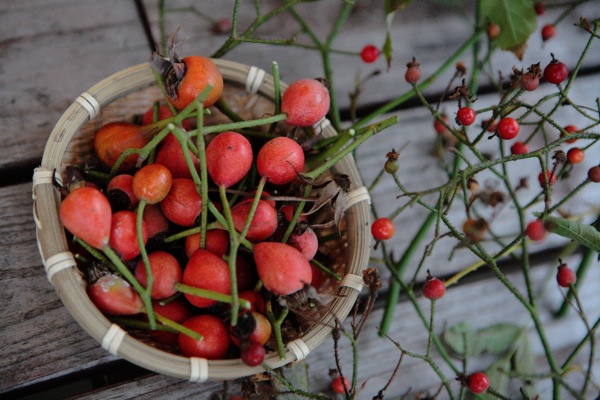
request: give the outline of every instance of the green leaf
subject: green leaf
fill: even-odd
[[[600,252],[600,232],[592,226],[578,222],[559,217],[549,216],[545,216],[545,222],[547,222],[549,231],[570,239],[596,252]],[[537,217],[541,217],[541,213],[533,213]]]
[[[493,387],[496,392],[501,393],[507,393],[509,388],[510,378],[508,373],[511,368],[511,362],[510,357],[502,357],[497,360],[486,370],[486,374],[490,381],[490,386]],[[478,398],[491,399],[497,399],[491,395],[486,393],[486,394]]]
[[[523,328],[513,324],[505,323],[499,323],[477,331],[477,353],[487,353],[496,355],[500,355],[510,349],[519,338],[522,332]]]
[[[481,0],[481,13],[485,20],[488,20],[498,25],[501,31],[500,35],[494,42],[503,50],[512,50],[522,49],[532,32],[534,32],[537,26],[537,14],[535,13],[533,0]]]
[[[533,376],[536,372],[535,358],[528,339],[527,335],[523,335],[521,338],[515,351],[513,362],[513,367],[519,376]],[[535,393],[535,387],[532,385],[525,382],[523,388],[532,398]]]
[[[459,355],[465,355],[465,342],[467,343],[468,351],[468,355],[475,355],[473,351],[474,347],[472,344],[476,338],[476,333],[467,321],[461,321],[446,330],[443,334],[443,339],[447,346],[455,353]]]
[[[450,349],[458,355],[477,356],[486,353],[495,355],[499,355],[509,350],[520,337],[523,328],[513,324],[505,323],[500,323],[489,326],[476,331],[468,323],[463,321],[456,324],[444,332],[443,339]],[[467,348],[465,353],[465,342]]]

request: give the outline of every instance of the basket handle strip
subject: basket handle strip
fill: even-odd
[[[287,344],[288,349],[293,353],[296,358],[297,362],[298,361],[302,360],[307,357],[310,351],[309,347],[306,344],[303,340],[299,339],[295,339]]]
[[[49,257],[43,261],[48,280],[52,283],[52,279],[55,274],[65,269],[75,267],[76,263],[72,253],[68,251],[59,253]]]
[[[364,282],[363,277],[355,274],[350,274],[350,273],[345,275],[339,285],[341,287],[348,287],[356,290],[359,292],[361,291],[364,285]]]
[[[36,203],[37,196],[36,193],[36,188],[38,185],[49,184],[53,185],[53,180],[57,181],[62,186],[62,179],[59,173],[55,170],[45,169],[41,167],[34,168],[34,172],[32,180],[33,183],[32,188],[33,210],[33,215],[35,224],[38,229],[42,229],[42,223],[37,214]]]
[[[257,93],[260,87],[265,76],[265,70],[261,69],[254,66],[251,66],[248,72],[247,78],[245,83],[246,91],[253,94]]]
[[[201,383],[207,381],[209,376],[208,369],[208,360],[204,358],[190,357],[190,363],[191,369],[190,376],[189,380],[193,382],[197,382]]]
[[[126,335],[126,332],[118,325],[113,323],[109,328],[103,337],[101,342],[101,346],[110,353],[116,356],[118,350]]]
[[[75,101],[84,107],[88,111],[90,120],[97,116],[100,111],[100,105],[96,98],[87,92],[83,92]]]
[[[371,205],[371,198],[367,188],[365,186],[361,186],[349,192],[347,196],[347,202],[345,205],[344,212],[352,206],[362,201],[366,201]]]

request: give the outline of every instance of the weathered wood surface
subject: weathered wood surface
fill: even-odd
[[[49,132],[66,107],[82,92],[114,71],[149,60],[149,49],[132,1],[21,0],[0,3],[0,46],[7,61],[0,69],[0,115],[4,124],[0,134],[0,230],[0,322],[0,397],[11,390],[87,372],[116,360],[91,339],[71,318],[45,276],[35,241],[30,182],[25,182],[41,156]],[[366,106],[381,103],[402,94],[409,86],[403,82],[404,64],[415,54],[427,76],[470,35],[470,21],[434,2],[417,2],[398,15],[394,28],[395,62],[391,71],[369,81],[360,101]],[[401,124],[380,134],[358,151],[358,163],[368,185],[384,163],[386,151],[408,144],[401,155],[401,179],[410,190],[419,190],[443,182],[430,151],[435,137],[427,110],[417,108],[397,112]],[[482,315],[476,321],[482,327],[501,320],[529,325],[523,307],[515,302],[489,273],[481,273],[481,280],[467,281],[449,289],[446,299],[438,304],[438,333],[445,326],[474,315]],[[390,342],[376,336],[382,312],[380,303],[360,340],[359,380],[367,382],[363,394],[369,399],[385,384],[400,354]],[[158,398],[206,398],[220,387],[219,383],[195,384],[153,374],[88,394],[85,398],[132,398],[140,396]],[[227,58],[270,69],[271,61],[278,61],[284,80],[320,75],[321,65],[315,52],[302,52],[303,63],[298,63],[298,53],[267,45],[239,45]],[[360,4],[336,44],[337,49],[356,51],[366,43],[382,43],[385,31],[379,8]],[[574,60],[582,48],[581,33],[569,23],[563,23],[565,39],[548,42],[540,51],[538,35],[531,38],[530,51],[521,63],[515,58],[498,59],[496,66],[507,74],[513,64],[520,68],[539,61],[546,63],[552,51],[563,60]],[[560,301],[560,292],[550,284],[543,300],[543,320],[549,324],[548,336],[557,354],[565,354],[584,335],[583,324],[573,312],[563,320],[552,320],[551,312]],[[210,22],[198,17],[184,17],[173,12],[168,18],[169,29],[182,24],[181,38],[188,37],[180,53],[211,54],[226,37],[210,33]],[[406,357],[401,371],[387,391],[389,398],[398,398],[408,390],[436,392],[431,370],[421,361]],[[425,332],[411,305],[404,299],[396,310],[391,337],[411,351],[423,351]],[[373,69],[386,69],[382,61],[369,67],[348,56],[333,57],[339,102],[346,107],[357,73],[363,76]],[[459,250],[449,262],[451,243],[441,243],[426,263],[444,276],[454,273],[475,261],[467,251]],[[334,367],[330,341],[308,356],[314,390],[328,390],[327,370]],[[399,230],[390,246],[401,252],[426,215],[417,207],[398,220]],[[593,268],[581,289],[589,319],[593,321],[600,315],[600,300],[596,289],[600,283],[600,269]],[[372,195],[380,215],[389,214],[401,201],[394,198],[399,193],[392,181],[386,178]],[[302,7],[321,7],[311,17],[323,38],[339,6],[338,2],[309,2]],[[592,104],[600,86],[598,75],[589,75],[579,81],[571,94],[578,102]],[[261,37],[272,39],[288,38],[299,30],[290,16],[283,26],[270,24],[258,32]],[[204,1],[198,6],[216,18],[229,16],[232,1]],[[597,190],[566,206],[572,213],[597,205]],[[556,260],[548,260],[535,269],[534,278],[541,285],[552,275]],[[585,170],[583,166],[567,181],[556,184],[555,197],[579,182]],[[583,66],[592,72],[600,63],[600,54],[597,43]],[[579,7],[580,15],[592,18],[600,12],[597,1]],[[156,29],[155,1],[146,0],[150,19]],[[241,21],[251,21],[253,7],[241,7]],[[435,95],[447,84],[444,78],[426,91]],[[561,239],[551,238],[540,249],[565,244]],[[526,168],[524,159],[515,165],[514,180]],[[349,347],[345,342],[342,348],[344,364],[349,366]],[[465,216],[456,211],[449,217],[459,225]],[[538,343],[531,341],[541,363],[544,357]],[[509,277],[522,286],[520,273],[512,272]],[[486,365],[488,360],[474,360],[469,368]],[[515,229],[507,224],[499,229],[510,235]],[[490,97],[481,96],[478,105],[495,101]],[[550,9],[542,21],[552,21],[555,16]],[[588,356],[585,349],[578,360],[583,364]],[[498,153],[493,140],[489,141],[490,151]],[[460,58],[469,66],[469,53]],[[278,2],[267,2],[265,11]],[[172,1],[174,7],[188,2]]]
[[[0,76],[0,114],[3,120],[3,128],[0,132],[4,153],[0,160],[0,171],[10,168],[35,166],[41,156],[48,134],[66,107],[81,93],[105,77],[126,67],[147,61],[151,54],[132,1],[108,0],[101,2],[84,2],[73,0],[22,0],[1,2],[0,49],[11,58],[2,68]],[[371,80],[361,97],[361,104],[366,105],[386,101],[405,92],[409,87],[403,80],[405,65],[413,56],[418,56],[425,77],[436,70],[447,56],[453,53],[468,36],[471,29],[471,21],[439,2],[416,2],[398,15],[394,25],[395,59],[392,70]],[[283,80],[290,81],[302,77],[322,75],[322,66],[317,52],[288,49],[278,46],[241,44],[229,54],[226,58],[270,70],[272,60],[279,63]],[[382,44],[385,36],[381,5],[364,4],[358,6],[334,44],[337,49],[356,52],[366,43]],[[168,34],[181,25],[180,38],[186,39],[181,48],[181,54],[212,54],[225,41],[225,36],[211,33],[211,22],[203,18],[169,12],[167,22]],[[511,56],[497,59],[496,67],[507,75],[513,65],[521,68],[537,62],[544,64],[550,60],[550,51],[565,60],[575,60],[582,48],[562,45],[583,35],[576,28],[564,22],[564,41],[550,41],[540,50],[538,34],[531,37],[530,50],[522,62]],[[362,77],[376,69],[386,70],[383,60],[372,66],[363,65],[356,56],[335,55],[332,60],[340,105],[348,105],[348,94],[354,87],[356,76]],[[299,9],[309,12],[317,33],[323,37],[339,9],[338,2],[308,2]],[[259,30],[256,36],[269,39],[288,39],[296,34],[299,42],[307,43],[306,36],[298,34],[299,27],[288,14],[283,14],[282,19]],[[230,16],[232,1],[211,0],[197,4],[198,9],[216,19]],[[585,3],[568,21],[576,22],[579,15],[591,17],[597,14],[597,4]],[[254,7],[248,5],[240,8],[240,30],[254,19]],[[158,32],[155,0],[146,3],[156,38]],[[437,93],[446,85],[447,79],[453,72],[451,68],[439,82],[429,88],[427,93]],[[594,66],[600,62],[600,52],[591,51],[585,65]],[[190,4],[186,0],[166,2],[174,8]],[[263,5],[263,13],[271,9],[279,2],[269,1]],[[557,15],[548,10],[542,21],[552,21]],[[469,53],[459,59],[469,65]],[[303,63],[296,62],[301,56]]]

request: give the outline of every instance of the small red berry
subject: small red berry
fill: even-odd
[[[573,125],[569,124],[571,125],[567,125],[564,127],[564,131],[566,131],[566,134],[562,132],[561,132],[560,136],[561,138],[567,136],[568,138],[568,135],[574,133],[578,133],[579,129],[577,126]],[[567,138],[566,143],[573,143],[577,141],[577,139],[575,138],[573,139],[568,139]]]
[[[212,26],[212,31],[215,33],[219,34],[223,34],[230,33],[232,28],[232,20],[229,18],[221,18],[214,22]]]
[[[331,387],[334,393],[339,394],[343,394],[347,391],[346,390],[350,391],[350,384],[349,379],[343,376],[339,376],[335,378],[334,378],[331,383]]]
[[[413,60],[407,64],[407,69],[405,73],[405,79],[407,83],[413,84],[419,81],[421,77],[421,74],[420,65],[413,56]]]
[[[518,135],[520,128],[518,121],[510,117],[506,117],[501,119],[496,130],[499,137],[506,140],[514,139]]]
[[[447,132],[448,132],[448,130],[444,124],[441,122],[444,121],[447,125],[448,121],[448,117],[444,114],[439,115],[441,116],[435,118],[434,123],[434,130],[439,134],[443,134]]]
[[[544,78],[550,83],[555,84],[559,84],[563,82],[568,76],[568,69],[564,63],[553,58],[553,60],[545,67],[544,72]]]
[[[568,287],[576,282],[577,278],[576,274],[569,268],[567,264],[561,264],[558,268],[556,276],[556,279],[559,286],[567,288]]]
[[[567,153],[567,157],[568,161],[572,164],[576,164],[580,163],[584,160],[585,156],[585,153],[580,148],[576,147],[575,148],[571,148]]]
[[[487,119],[482,122],[482,128],[486,129],[489,132],[495,132],[497,128],[498,124],[496,121],[491,118],[489,119]]]
[[[500,27],[499,25],[494,23],[490,22],[487,26],[486,32],[489,40],[494,40],[499,37],[501,32]]]
[[[372,63],[376,61],[380,54],[380,51],[376,46],[372,45],[367,45],[365,46],[364,46],[360,54],[362,60],[366,63]]]
[[[540,241],[544,239],[547,235],[547,230],[543,221],[537,218],[536,220],[529,222],[525,230],[525,235],[530,239],[534,241]]]
[[[588,177],[590,180],[591,181],[595,183],[599,183],[600,181],[600,166],[593,166],[595,167],[591,167],[588,171]]]
[[[384,218],[379,218],[375,220],[371,226],[371,232],[376,241],[387,240],[394,236],[395,230],[395,225],[390,219],[383,217]]]
[[[522,88],[527,91],[532,91],[536,89],[539,85],[539,77],[535,74],[530,72],[526,72],[521,76],[520,81],[519,81]]]
[[[541,186],[544,187],[547,179],[548,185],[552,186],[556,181],[556,175],[551,171],[546,171],[545,175],[543,172],[538,175],[538,180]]]
[[[481,372],[475,372],[468,376],[467,380],[467,384],[471,392],[475,394],[480,394],[485,392],[488,388],[490,384],[489,378],[485,373]]]
[[[476,112],[470,107],[461,107],[457,112],[456,118],[456,122],[461,125],[465,126],[469,126],[473,124],[475,120],[476,116]]]
[[[467,238],[473,241],[479,241],[483,240],[488,230],[488,225],[485,219],[481,218],[469,218],[464,222],[463,227],[463,232]]]
[[[548,40],[556,35],[556,27],[552,24],[548,24],[544,25],[541,31],[541,35],[542,39],[544,42]]]
[[[428,299],[432,300],[436,300],[440,298],[445,294],[446,288],[444,283],[439,279],[428,274],[427,279],[422,288],[423,296]]]
[[[258,365],[262,363],[265,357],[266,353],[264,346],[256,342],[251,342],[241,350],[240,358],[245,364],[252,367]]]
[[[540,1],[541,2],[536,2],[534,5],[535,11],[538,16],[543,15],[545,10],[544,3]]]
[[[514,156],[515,155],[525,154],[529,152],[529,145],[520,141],[516,141],[511,147],[511,152]]]

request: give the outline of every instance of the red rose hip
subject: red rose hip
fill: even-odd
[[[226,357],[230,344],[229,332],[226,324],[219,318],[213,315],[198,315],[185,320],[182,325],[196,332],[202,336],[202,339],[197,340],[187,335],[180,333],[178,339],[179,346],[183,356],[205,358],[210,360],[221,359]]]
[[[436,300],[444,296],[446,290],[445,285],[441,280],[428,274],[427,279],[423,286],[422,291],[425,298],[432,300]]]
[[[301,79],[289,85],[282,97],[281,108],[281,112],[287,114],[286,122],[291,125],[296,126],[311,126],[317,123],[326,115],[329,110],[330,104],[330,97],[327,88],[321,83],[314,79]]]
[[[259,276],[263,283],[266,289],[278,295],[283,296],[291,294],[303,289],[305,285],[310,284],[312,277],[312,270],[310,264],[298,250],[291,246],[283,243],[275,242],[261,242],[254,246],[254,258]]]
[[[256,163],[257,169],[260,175],[265,177],[271,183],[277,185],[281,185],[289,183],[294,180],[303,169],[305,160],[303,148],[292,139],[285,137],[277,137],[266,142],[259,151],[257,156]]]
[[[252,166],[253,156],[251,144],[248,139],[239,133],[229,131],[221,133],[212,139],[207,146],[206,151],[206,161],[208,173],[213,180],[217,185],[227,188],[239,182],[248,172]]]

